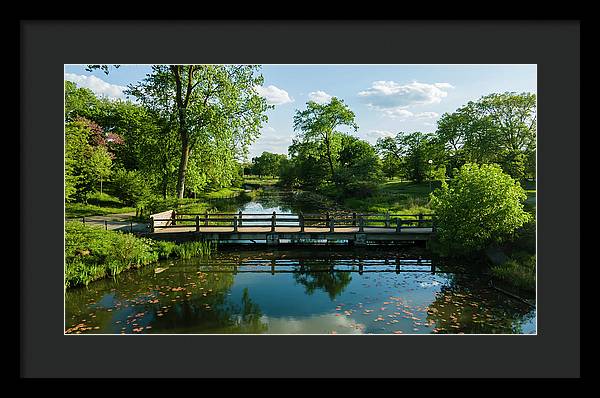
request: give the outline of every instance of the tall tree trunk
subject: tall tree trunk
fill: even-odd
[[[328,138],[326,138],[326,145],[328,161],[330,166],[331,178],[332,181],[335,182],[335,175],[334,168],[332,160],[330,145],[330,139]]]
[[[168,178],[168,173],[164,173],[163,176],[162,187],[162,191],[163,197],[165,200],[167,196]]]
[[[185,185],[185,178],[189,156],[190,149],[189,146],[189,142],[187,136],[182,137],[182,145],[181,158],[179,167],[177,188],[178,198],[180,199],[184,197]]]

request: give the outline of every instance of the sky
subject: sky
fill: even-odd
[[[392,136],[399,132],[433,132],[436,128],[436,122],[446,112],[451,113],[468,102],[475,101],[488,94],[506,92],[522,92],[537,93],[537,65],[516,65],[262,65],[263,84],[255,90],[275,107],[267,112],[268,122],[263,125],[260,136],[249,148],[249,160],[265,151],[286,154],[288,147],[297,133],[293,129],[293,117],[296,111],[305,109],[307,101],[312,100],[321,103],[328,102],[331,97],[339,97],[355,114],[355,120],[359,128],[353,135],[374,144],[379,137]],[[86,72],[84,65],[65,65],[65,79],[75,82],[78,87],[87,87],[99,96],[126,99],[123,91],[128,85],[142,80],[151,70],[150,65],[122,65],[118,68],[111,67],[108,75],[101,71]],[[343,127],[339,131],[351,132]]]

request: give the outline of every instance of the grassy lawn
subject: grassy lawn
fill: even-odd
[[[387,212],[401,214],[430,214],[429,201],[430,186],[429,182],[416,183],[412,182],[396,180],[392,180],[387,182],[380,184],[376,192],[371,196],[363,198],[350,198],[344,199],[343,204],[346,208],[353,210],[374,213],[385,213]],[[437,187],[434,182],[433,188]]]
[[[135,212],[135,208],[126,206],[117,198],[105,193],[101,194],[97,193],[90,196],[87,204],[81,203],[65,203],[65,216],[68,218],[74,218],[113,214]]]
[[[253,187],[267,186],[271,186],[275,185],[279,182],[279,178],[277,177],[268,177],[264,176],[262,177],[250,175],[249,176],[245,176],[244,181],[244,185],[249,185]]]

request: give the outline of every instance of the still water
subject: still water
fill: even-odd
[[[185,334],[194,333],[351,334],[494,333],[535,333],[535,309],[489,287],[486,278],[464,273],[460,266],[435,266],[439,272],[431,273],[431,265],[425,260],[412,257],[408,254],[402,259],[395,248],[394,253],[347,250],[331,250],[323,248],[315,250],[238,251],[222,252],[210,258],[162,262],[153,267],[149,267],[119,275],[116,280],[105,280],[66,292],[66,332],[123,334],[138,333]]]
[[[187,260],[168,260],[141,269],[120,274],[116,278],[93,282],[89,286],[67,290],[65,297],[65,333],[72,334],[431,334],[536,334],[536,309],[489,286],[489,279],[471,266],[467,268],[462,264],[443,263],[433,259],[425,249],[411,246],[356,248],[327,246],[286,249],[263,246],[250,251],[248,246],[222,247],[210,257]],[[246,213],[292,212],[298,210],[278,196],[268,197],[238,204],[222,211],[242,211]]]

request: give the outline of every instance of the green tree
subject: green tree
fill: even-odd
[[[315,189],[323,185],[329,175],[328,168],[329,167],[323,142],[308,141],[304,141],[297,139],[293,139],[291,144],[288,149],[289,158],[289,162],[283,162],[280,174],[281,182],[285,185],[293,187],[301,187],[309,189]]]
[[[175,103],[178,119],[178,127],[181,143],[181,156],[178,173],[177,192],[179,198],[183,198],[185,187],[185,179],[190,153],[202,138],[208,136],[216,140],[240,143],[243,151],[258,135],[261,123],[267,120],[264,113],[268,108],[267,103],[253,88],[263,83],[262,75],[256,75],[257,66],[243,65],[171,65],[167,67],[172,75],[175,88]]]
[[[282,154],[277,154],[264,151],[261,155],[252,159],[252,170],[253,174],[261,176],[275,176],[279,175],[282,161],[288,157]]]
[[[90,89],[77,87],[76,83],[69,81],[65,81],[65,121],[66,123],[74,121],[78,116],[81,117],[91,118],[93,112],[99,105],[100,101]]]
[[[330,181],[336,181],[335,176],[333,140],[332,138],[336,130],[339,126],[349,126],[355,131],[359,128],[355,122],[355,115],[343,101],[335,97],[333,97],[328,104],[319,104],[313,101],[309,101],[305,110],[301,111],[297,110],[294,116],[294,130],[300,131],[303,141],[311,141],[323,143],[323,146],[329,166],[330,176]]]
[[[339,171],[337,174],[338,184],[347,184],[355,182],[369,182],[376,183],[380,181],[382,176],[381,169],[381,163],[373,146],[367,142],[347,134],[340,134],[340,148],[338,153]]]
[[[112,162],[111,157],[107,149],[102,146],[98,146],[92,148],[86,163],[86,172],[89,176],[89,180],[100,183],[100,193],[103,193],[102,184],[110,175]]]
[[[522,153],[531,160],[531,153],[535,153],[536,127],[536,95],[529,93],[522,93],[506,92],[487,95],[474,102],[469,102],[452,113],[445,113],[438,121],[438,127],[436,131],[437,138],[445,145],[448,155],[454,155],[452,168],[468,162],[481,163],[497,163],[507,167],[506,171],[514,171],[520,169],[517,163],[521,161],[516,153]],[[528,162],[527,170],[535,169],[535,165]],[[511,157],[513,161],[507,161],[507,157]]]
[[[89,146],[88,141],[90,132],[83,122],[70,122],[65,125],[65,198],[66,202],[70,202],[78,198],[78,192],[82,177],[82,167],[85,163],[85,154]]]
[[[447,255],[462,254],[483,249],[492,242],[500,242],[510,236],[533,217],[523,209],[523,205],[526,195],[520,185],[501,169],[498,165],[492,164],[480,165],[468,163],[462,166],[450,183],[442,182],[442,187],[431,194],[431,207],[435,214],[436,236],[441,252]]]
[[[115,193],[120,200],[122,200],[125,205],[139,207],[143,205],[150,198],[150,190],[143,175],[139,171],[119,169],[113,173],[113,185]]]

